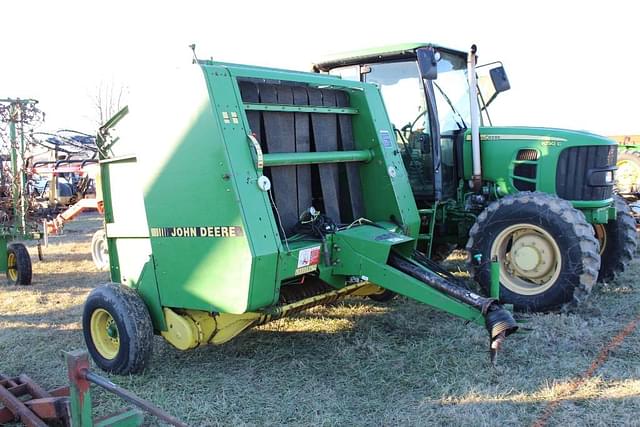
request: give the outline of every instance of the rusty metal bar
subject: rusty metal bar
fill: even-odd
[[[61,386],[63,387],[58,387],[49,391],[48,393],[53,397],[69,397],[70,393],[70,387],[68,386]]]
[[[110,392],[135,405],[156,417],[171,425],[178,427],[188,427],[186,424],[147,401],[120,387],[106,379],[88,370],[84,370],[84,376],[86,380],[101,387]]]
[[[68,405],[68,397],[46,397],[44,398],[33,399],[25,402],[25,405],[39,417],[42,419],[57,420],[68,420],[69,416]]]
[[[4,386],[7,388],[14,387],[18,385],[15,381],[18,378],[11,378],[2,374],[0,374],[0,386]],[[9,387],[6,386],[8,385]]]
[[[28,391],[32,398],[37,399],[49,397],[52,397],[51,394],[35,382],[29,377],[25,373],[18,376],[19,381],[23,384],[20,385],[25,385]]]
[[[28,427],[47,427],[47,425],[20,400],[16,397],[4,387],[0,385],[0,400],[14,415],[18,419],[24,423]]]

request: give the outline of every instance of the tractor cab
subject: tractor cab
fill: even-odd
[[[478,66],[476,45],[467,52],[424,43],[412,43],[337,55],[314,64],[315,71],[339,76],[343,79],[374,83],[378,86],[385,104],[421,217],[419,250],[435,259],[443,258],[454,248],[467,249],[471,272],[485,290],[489,287],[489,261],[496,258],[500,264],[501,299],[523,310],[538,311],[556,307],[587,295],[597,279],[609,280],[630,261],[636,245],[634,223],[625,204],[613,191],[617,151],[613,140],[586,132],[541,127],[493,126],[487,107],[510,86],[502,64],[498,62]],[[581,253],[567,255],[579,240]],[[564,231],[574,227],[570,238]]]
[[[373,51],[343,55],[338,59],[329,59],[315,66],[316,71],[321,71],[347,79],[378,84],[380,88],[418,204],[428,203],[438,200],[454,198],[458,184],[464,173],[461,158],[465,131],[470,128],[471,116],[467,56],[465,52],[424,44],[412,44],[386,48],[381,52]],[[487,107],[499,93],[509,88],[505,73],[500,63],[494,63],[477,68],[479,89],[477,101],[482,112],[481,123],[490,122]]]

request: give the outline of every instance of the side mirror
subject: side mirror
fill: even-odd
[[[510,84],[507,77],[506,72],[503,66],[498,67],[494,68],[489,71],[491,80],[495,90],[495,94],[506,91],[510,89]]]
[[[435,50],[431,47],[426,47],[424,48],[420,48],[416,50],[418,64],[422,77],[428,80],[433,80],[437,79],[437,62]]]

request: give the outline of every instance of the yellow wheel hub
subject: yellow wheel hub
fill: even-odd
[[[120,346],[119,333],[115,321],[109,312],[103,309],[97,309],[91,314],[90,327],[92,340],[98,353],[103,357],[110,360],[115,358],[119,352]]]
[[[508,227],[499,234],[494,241],[491,248],[491,259],[496,257],[500,264],[500,281],[503,286],[516,293],[523,295],[534,295],[542,293],[553,286],[561,271],[562,263],[560,249],[551,235],[545,230],[540,227],[530,224],[517,224]]]
[[[599,254],[601,255],[603,254],[607,244],[607,236],[605,228],[606,227],[602,224],[595,224],[594,227],[595,235],[598,241],[600,246],[600,250]]]
[[[10,280],[14,282],[17,281],[18,277],[17,260],[16,255],[13,253],[9,253],[8,256],[7,260],[8,268],[7,273]]]

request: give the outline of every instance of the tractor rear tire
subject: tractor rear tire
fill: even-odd
[[[626,150],[618,152],[617,163],[618,170],[616,172],[616,188],[620,194],[637,194],[640,190],[640,152],[632,150]]]
[[[124,285],[110,283],[96,288],[89,294],[84,306],[82,321],[84,338],[88,351],[98,367],[107,372],[120,375],[134,374],[143,371],[151,355],[154,334],[151,318],[145,303],[136,291]]]
[[[613,280],[617,274],[623,272],[630,261],[632,260],[637,248],[637,238],[636,223],[629,207],[625,201],[621,196],[614,195],[614,201],[617,213],[615,221],[610,221],[606,224],[600,224],[594,225],[595,234],[600,244],[601,265],[598,279],[600,282]]]
[[[599,246],[592,227],[586,220],[583,213],[575,208],[567,201],[546,193],[534,192],[521,192],[501,199],[492,203],[480,214],[471,230],[466,248],[469,254],[470,268],[473,275],[485,292],[489,293],[491,279],[490,268],[492,258],[496,257],[500,265],[500,299],[503,303],[512,304],[516,310],[534,312],[546,311],[559,308],[568,303],[580,302],[587,297],[597,280],[600,263]]]
[[[30,285],[32,281],[32,265],[30,256],[25,246],[21,243],[10,243],[7,248],[7,273],[6,273],[9,284],[14,285]]]
[[[107,239],[104,229],[98,229],[94,234],[92,238],[91,247],[91,253],[94,264],[98,270],[103,271],[108,271],[110,264],[109,259]]]

